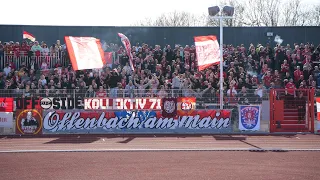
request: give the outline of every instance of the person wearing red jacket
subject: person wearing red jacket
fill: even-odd
[[[296,91],[296,87],[294,83],[293,84],[293,80],[291,77],[289,81],[285,86],[286,94],[286,103],[285,103],[287,107],[292,107],[294,98],[296,96],[295,91]]]

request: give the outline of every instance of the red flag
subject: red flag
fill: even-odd
[[[103,68],[104,64],[105,66],[105,61],[104,52],[101,46],[100,40],[92,37],[77,37],[65,36],[65,40],[67,49],[69,54],[71,63],[73,68],[73,70],[94,69]]]
[[[198,65],[198,67],[199,71],[203,70],[213,65],[219,64],[220,60],[220,51],[218,42],[216,36],[209,35],[211,36],[202,36],[194,37],[195,41],[196,50],[196,54]]]
[[[118,33],[118,35],[121,39],[122,42],[125,47],[126,50],[129,57],[129,62],[132,70],[134,71],[133,60],[133,56],[131,52],[131,44],[129,40],[124,34],[120,33]]]
[[[35,36],[34,36],[30,33],[26,31],[23,31],[23,39],[29,39],[29,40],[34,42],[36,40]]]

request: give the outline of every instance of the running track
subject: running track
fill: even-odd
[[[0,179],[43,179],[47,180],[60,179],[72,180],[119,179],[164,179],[168,180],[175,179],[199,180],[206,179],[244,179],[248,180],[273,179],[282,179],[286,180],[295,179],[320,179],[320,136],[314,135],[279,136],[208,136],[186,137],[158,137],[128,136],[123,137],[111,136],[74,136],[39,138],[13,138],[3,137],[0,141]],[[30,153],[13,153],[21,151]]]

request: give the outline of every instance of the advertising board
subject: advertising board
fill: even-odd
[[[13,128],[13,112],[0,112],[0,127],[11,128]]]
[[[0,112],[13,112],[14,107],[14,103],[12,102],[14,102],[13,98],[0,98]]]
[[[182,134],[191,133],[225,133],[232,132],[231,115],[230,110],[197,110],[186,116],[178,116],[170,118],[163,118],[160,111],[98,111],[70,110],[64,110],[56,111],[48,110],[43,112],[43,134],[82,134],[84,133],[97,134],[120,133],[118,134],[145,133],[178,133]]]

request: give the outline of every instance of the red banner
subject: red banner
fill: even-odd
[[[34,134],[32,135],[41,134],[42,132],[43,120],[42,116],[42,112],[41,110],[31,109],[27,109],[25,110],[19,110],[15,113],[17,114],[16,119],[16,134]]]
[[[161,110],[161,99],[159,98],[137,98],[133,99],[129,98],[117,98],[113,99],[105,98],[85,98],[84,101],[84,109],[94,109],[115,110]]]
[[[12,98],[0,98],[0,112],[13,112],[14,106],[14,99]]]

